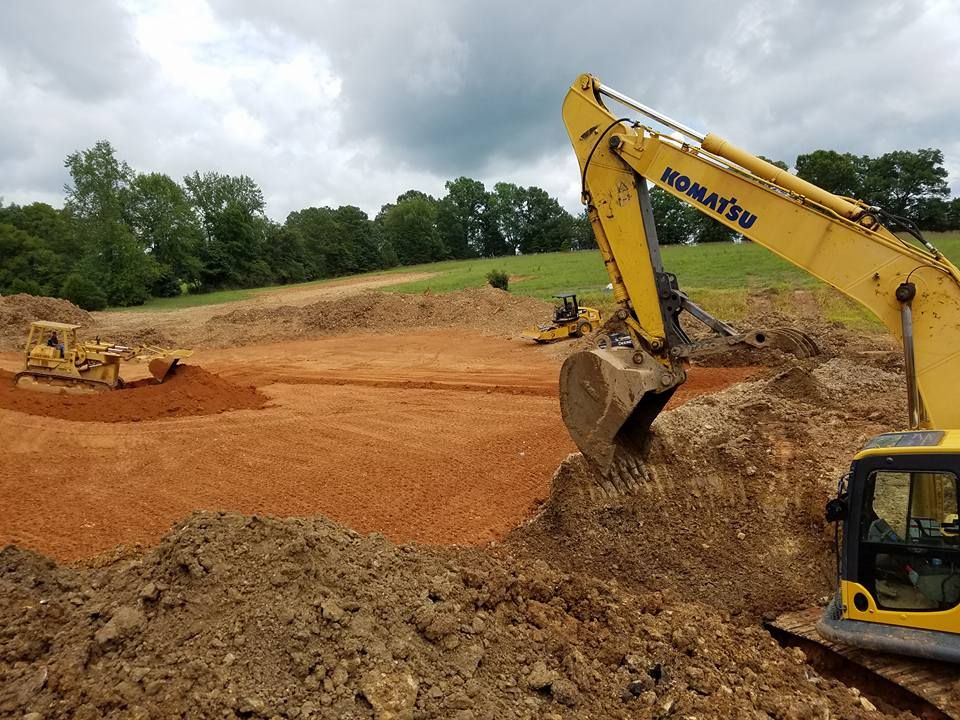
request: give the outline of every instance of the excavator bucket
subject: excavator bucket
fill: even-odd
[[[618,446],[640,447],[653,421],[662,410],[675,389],[684,379],[682,370],[672,372],[644,353],[637,355],[631,347],[577,352],[568,357],[561,368],[560,383],[560,400],[562,417],[572,438],[585,457],[606,472],[613,462]]]

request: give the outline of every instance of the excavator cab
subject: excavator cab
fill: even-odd
[[[830,518],[842,523],[839,590],[816,627],[826,639],[868,649],[960,663],[960,505],[957,492],[960,473],[960,431],[924,430],[884,434],[870,440],[853,461],[845,494],[832,504]]]

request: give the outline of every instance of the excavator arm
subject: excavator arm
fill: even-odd
[[[662,268],[646,183],[653,184],[830,285],[870,310],[905,347],[912,427],[960,427],[960,404],[954,399],[954,383],[960,375],[960,271],[932,246],[912,244],[892,232],[898,220],[859,201],[830,193],[736,147],[715,135],[698,133],[601,84],[597,78],[583,74],[570,89],[563,104],[563,119],[581,167],[583,198],[619,307],[616,318],[633,339],[634,348],[600,349],[572,354],[561,371],[561,409],[571,435],[584,454],[602,467],[609,465],[619,444],[641,442],[650,424],[685,377],[682,361],[689,343],[677,321],[684,309],[724,336],[734,331],[710,317],[680,292],[674,277]],[[668,135],[613,114],[603,102],[603,96],[642,113],[674,131]]]

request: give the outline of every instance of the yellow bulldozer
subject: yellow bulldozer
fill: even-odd
[[[102,341],[98,336],[94,341],[85,341],[78,337],[79,325],[45,321],[34,321],[30,326],[24,348],[24,368],[14,376],[14,382],[19,388],[54,392],[85,393],[123,388],[123,381],[120,375],[120,363],[137,360],[146,361],[151,375],[160,383],[164,382],[180,360],[193,355],[191,350],[162,348],[151,346],[130,347]]]
[[[520,335],[524,338],[532,340],[538,343],[544,343],[563,339],[581,337],[588,335],[603,322],[601,314],[597,309],[580,305],[576,294],[568,293],[553,296],[562,303],[554,308],[554,314],[552,322],[525,329]]]

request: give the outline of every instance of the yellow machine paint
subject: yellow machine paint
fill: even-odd
[[[584,337],[600,327],[602,320],[602,316],[598,309],[580,305],[576,295],[572,293],[554,296],[562,304],[554,308],[554,315],[551,322],[524,329],[520,337],[542,343],[571,338]]]
[[[730,329],[690,302],[661,263],[648,195],[650,183],[827,283],[873,312],[905,347],[910,428],[929,428],[940,441],[929,447],[908,434],[864,450],[854,461],[846,495],[832,511],[845,523],[841,583],[830,617],[825,616],[823,633],[839,642],[960,662],[960,551],[956,484],[960,471],[960,435],[960,405],[955,394],[960,375],[960,271],[905,222],[855,199],[839,197],[794,176],[712,134],[699,133],[606,86],[593,76],[582,74],[570,88],[563,103],[563,120],[579,162],[584,202],[620,309],[617,313],[634,346],[572,354],[561,370],[561,409],[570,434],[585,456],[604,470],[615,458],[616,448],[642,437],[673,391],[686,379],[681,362],[696,344],[685,337],[677,319],[684,310],[731,341]],[[884,532],[875,506],[882,490],[898,483],[910,492],[900,530]],[[604,98],[628,107],[669,128],[668,134],[610,112]],[[892,604],[906,605],[913,594],[938,608],[889,609]],[[916,235],[917,244],[893,234],[898,227]],[[912,564],[902,559],[913,553],[923,557]]]
[[[150,372],[158,382],[163,382],[179,361],[192,355],[192,351],[180,349],[172,350],[148,346],[131,347],[101,342],[98,337],[95,341],[84,341],[78,337],[79,325],[42,321],[31,322],[24,348],[24,366],[14,379],[18,387],[42,391],[93,392],[121,388],[120,364],[138,359],[149,361]]]

